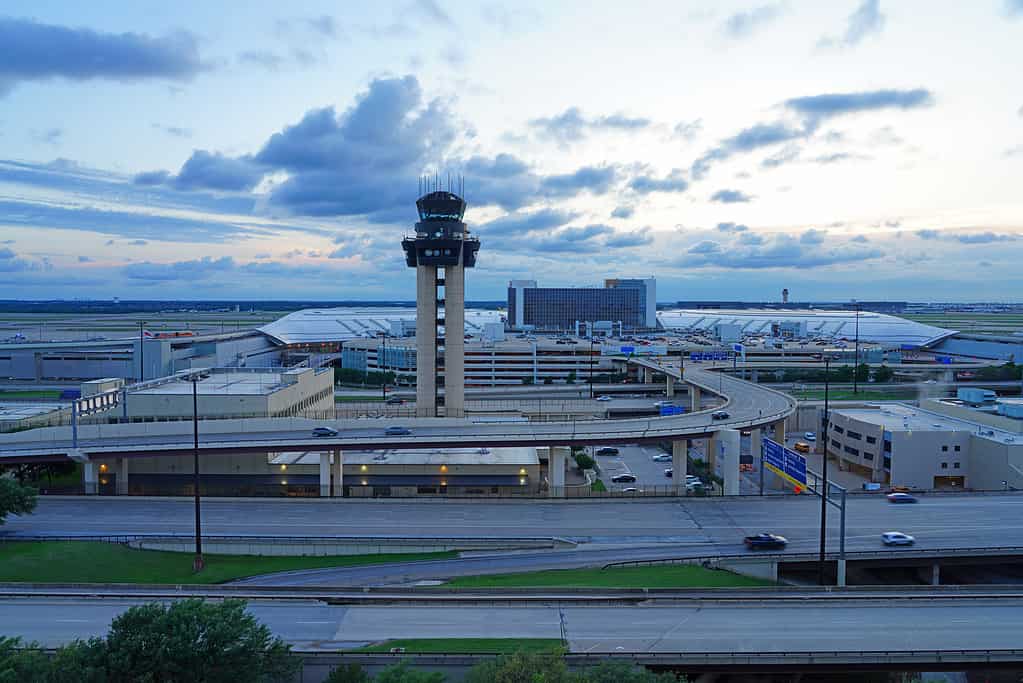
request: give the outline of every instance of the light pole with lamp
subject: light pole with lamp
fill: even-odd
[[[827,475],[828,462],[827,451],[827,445],[830,415],[829,410],[829,397],[830,355],[825,355],[825,400],[823,426],[824,451],[822,456],[821,515],[820,540],[818,571],[818,585],[825,585],[825,556],[826,552],[827,510],[829,487]]]
[[[139,381],[140,383],[144,381],[144,326],[148,323],[145,321],[138,321],[137,323],[139,327],[139,352],[140,356],[139,369]]]
[[[384,332],[381,337],[382,348],[382,352],[379,359],[378,366],[381,372],[382,378],[382,398],[386,400],[387,384],[386,371],[385,367],[386,363],[386,340],[387,336]]]
[[[197,387],[198,382],[209,377],[209,372],[201,371],[186,376],[187,381],[192,382],[193,410],[193,461],[194,469],[193,474],[195,533],[195,555],[193,563],[193,570],[196,574],[204,569],[204,560],[202,554],[201,528],[200,481],[199,458]]]
[[[599,343],[591,337],[590,341],[589,375],[590,398],[594,399],[594,389],[593,384],[594,378],[593,374],[594,366],[594,345]]]
[[[860,305],[854,298],[852,302],[855,308],[855,330],[854,353],[854,395],[858,393],[858,368],[860,363],[859,356],[859,321]]]

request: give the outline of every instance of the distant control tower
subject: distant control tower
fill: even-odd
[[[416,203],[420,220],[415,225],[416,237],[406,237],[402,242],[408,266],[417,269],[417,307],[416,330],[417,360],[417,395],[416,414],[420,417],[464,417],[464,334],[465,268],[474,268],[480,244],[478,239],[471,236],[462,218],[467,204],[458,194],[440,190],[438,182],[434,190],[421,196]]]

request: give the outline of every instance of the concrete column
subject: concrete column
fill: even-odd
[[[319,473],[320,497],[330,497],[331,472],[330,468],[331,456],[331,452],[320,452]]]
[[[751,372],[751,381],[754,383],[758,383],[759,380],[758,371],[757,369],[752,369]]]
[[[940,566],[937,562],[932,565],[931,572],[931,585],[936,586],[941,585],[940,578]]]
[[[773,428],[773,440],[780,444],[785,445],[785,424],[784,420],[778,422],[774,423]]]
[[[675,394],[675,382],[674,378],[670,375],[666,375],[666,396],[669,398],[673,398]]]
[[[118,461],[118,468],[116,480],[116,488],[117,495],[127,495],[129,491],[128,483],[129,483],[129,458],[120,458]]]
[[[651,369],[642,366],[642,375],[643,383],[646,384],[652,383],[653,377],[653,373]]]
[[[695,412],[700,410],[702,401],[701,389],[697,386],[691,384],[689,385],[690,403],[690,412]]]
[[[714,437],[718,447],[716,455],[720,469],[720,475],[724,481],[724,495],[739,495],[739,459],[741,434],[739,430],[729,429],[718,430]]]
[[[333,497],[343,497],[343,451],[340,449],[333,451],[334,487],[333,492]]]
[[[717,433],[714,433],[712,436],[706,439],[704,447],[704,459],[708,465],[708,469],[711,474],[717,474],[717,462],[718,448],[717,441],[715,437]]]
[[[553,446],[549,448],[548,469],[549,497],[564,497],[565,493],[565,470],[567,459],[571,452],[570,447],[561,447]]]
[[[760,428],[750,429],[750,453],[753,459],[754,466],[759,468],[759,464],[762,444],[762,433]]]
[[[417,306],[416,321],[417,377],[416,400],[416,417],[436,417],[436,378],[435,374],[437,350],[436,337],[436,319],[437,315],[436,294],[436,267],[420,266],[416,268],[417,280]]]
[[[465,332],[464,319],[464,287],[465,269],[460,265],[445,267],[445,327],[444,416],[449,417],[464,417],[464,336]]]
[[[844,587],[847,585],[846,568],[847,561],[844,559],[837,559],[837,580],[836,582],[838,587]]]
[[[95,462],[90,461],[83,464],[83,470],[84,492],[87,495],[94,495],[98,494],[98,468]]]
[[[685,485],[687,472],[688,440],[677,440],[672,442],[672,457],[673,479],[674,483],[679,495],[684,495],[687,493]]]

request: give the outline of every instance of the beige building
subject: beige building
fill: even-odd
[[[924,409],[905,404],[890,404],[868,408],[833,410],[826,442],[827,452],[844,466],[858,472],[875,482],[925,489],[942,488],[985,490],[1023,489],[1023,437],[1019,430],[1023,422],[1014,419],[1013,431],[986,423],[992,418],[955,404],[953,400],[926,401]]]

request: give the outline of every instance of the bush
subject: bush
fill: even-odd
[[[368,683],[372,680],[368,673],[358,664],[342,664],[331,671],[323,683]]]
[[[37,493],[36,489],[23,485],[12,479],[4,476],[0,476],[0,526],[4,523],[5,519],[8,514],[22,515],[31,513],[35,509],[37,502]]]
[[[593,469],[596,463],[594,459],[584,452],[573,454],[573,456],[577,466],[580,470]]]

